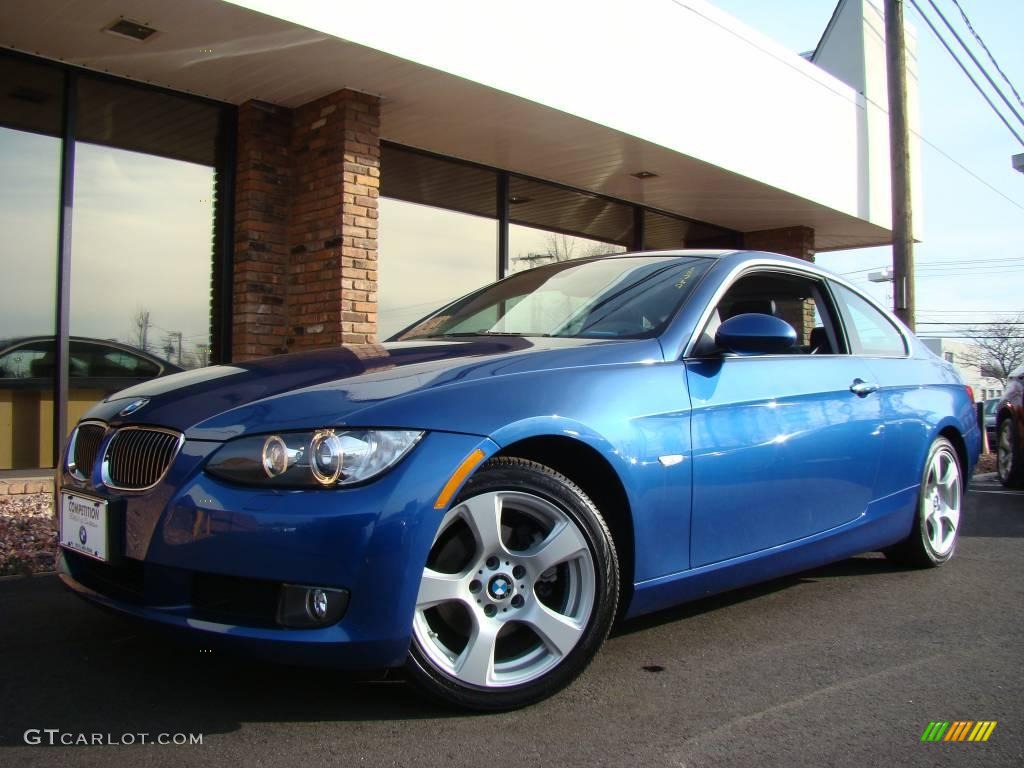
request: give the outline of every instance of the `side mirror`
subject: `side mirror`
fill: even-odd
[[[786,321],[771,315],[750,313],[737,315],[723,322],[716,331],[715,340],[717,347],[742,355],[753,355],[789,352],[796,344],[797,338],[795,329]]]

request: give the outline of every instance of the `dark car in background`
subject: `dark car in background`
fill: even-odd
[[[1024,487],[1024,449],[1021,438],[1024,431],[1024,403],[1021,398],[1024,394],[1024,364],[1013,370],[1008,377],[1003,396],[997,403],[996,412],[996,435],[997,471],[1003,486],[1017,488]]]
[[[996,424],[997,407],[999,403],[999,398],[992,398],[984,401],[983,413],[984,423],[984,427],[987,434],[989,449],[995,451],[996,443]]]
[[[160,376],[183,371],[177,365],[131,346],[114,341],[71,336],[69,347],[69,377],[78,381],[104,385],[108,382],[120,388]],[[7,386],[12,379],[23,382],[51,378],[54,371],[56,350],[54,336],[36,336],[0,342],[0,380]]]
[[[56,342],[54,336],[32,336],[0,341],[0,408],[7,407],[13,415],[9,427],[0,428],[0,468],[19,469],[52,466],[52,434],[43,425],[52,424],[54,375],[56,362]],[[100,339],[72,337],[69,343],[69,419],[75,421],[96,402],[113,392],[182,370],[179,366],[126,344]]]

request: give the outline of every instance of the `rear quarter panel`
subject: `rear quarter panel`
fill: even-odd
[[[877,483],[876,498],[883,498],[920,484],[924,464],[930,445],[944,429],[951,427],[961,435],[967,448],[968,466],[964,468],[966,477],[970,476],[980,451],[980,431],[977,426],[974,405],[958,372],[949,364],[933,355],[920,354],[908,359],[871,358],[866,361],[880,385],[878,393],[882,399],[884,432],[882,461]]]

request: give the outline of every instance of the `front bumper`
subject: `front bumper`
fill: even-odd
[[[87,487],[65,474],[62,489],[107,500],[112,518],[112,561],[107,565],[68,551],[57,559],[62,581],[80,596],[123,614],[192,632],[207,641],[268,655],[286,662],[326,664],[351,668],[377,668],[402,664],[408,651],[415,601],[424,564],[443,512],[432,508],[436,497],[460,462],[478,447],[490,457],[499,447],[480,436],[436,432],[427,434],[407,457],[384,476],[358,488],[322,490],[271,490],[233,486],[206,475],[201,467],[220,444],[188,440],[163,481],[153,490],[138,494],[118,493],[95,484]],[[337,624],[317,629],[287,628],[273,622],[277,591],[284,584],[317,586],[346,592],[346,612]]]

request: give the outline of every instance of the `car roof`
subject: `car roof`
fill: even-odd
[[[791,256],[767,251],[744,249],[666,249],[664,250],[645,250],[592,256],[571,260],[581,262],[598,260],[649,257],[707,258],[722,261],[728,260],[733,261],[751,260],[761,263],[766,261],[805,268],[831,276],[836,276],[831,271],[819,266],[812,261]]]
[[[182,370],[179,366],[165,359],[151,353],[121,342],[91,337],[70,336],[69,341],[81,342],[104,346],[141,357],[163,366],[165,370],[173,372]],[[19,337],[0,341],[0,354],[5,353],[11,349],[28,343],[54,341],[56,337],[52,335],[38,335]]]

